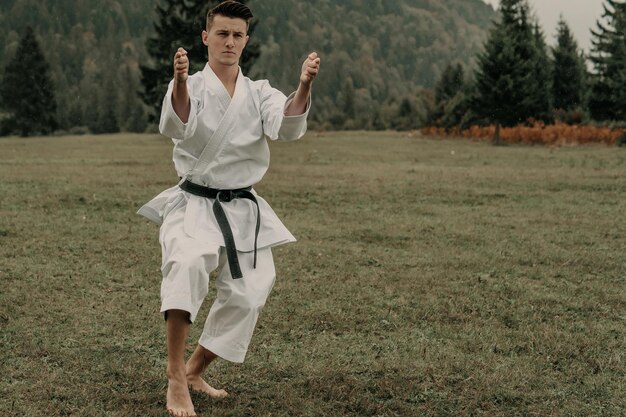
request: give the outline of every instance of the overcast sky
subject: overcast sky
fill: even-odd
[[[591,45],[590,38],[590,29],[596,27],[596,22],[601,16],[603,10],[602,5],[605,0],[529,0],[531,6],[539,19],[545,33],[547,43],[551,45],[555,44],[556,27],[559,19],[559,15],[562,14],[572,31],[580,47],[588,51]],[[497,8],[498,0],[485,0],[485,2],[493,5]]]

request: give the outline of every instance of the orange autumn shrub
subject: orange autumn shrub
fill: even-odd
[[[519,125],[514,127],[501,127],[500,132],[500,140],[505,143],[515,144],[542,145],[550,145],[557,146],[596,143],[610,145],[615,145],[626,129],[615,129],[585,125],[568,125],[560,122],[550,125],[546,125],[541,122],[536,122],[530,126]],[[463,130],[456,128],[449,129],[430,127],[422,129],[422,134],[429,136],[452,137],[459,137],[471,139],[491,140],[495,137],[496,126],[473,126]]]

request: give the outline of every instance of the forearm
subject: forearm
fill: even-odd
[[[296,116],[304,114],[306,110],[311,90],[311,83],[306,84],[301,82],[300,83],[293,99],[285,110],[285,116]]]
[[[296,116],[304,114],[306,112],[310,94],[311,92],[311,86],[319,71],[320,59],[316,52],[312,52],[307,57],[302,66],[300,77],[300,83],[293,99],[284,112],[285,116]]]
[[[186,82],[182,82],[174,81],[174,85],[171,98],[172,106],[175,112],[180,119],[184,123],[188,123],[191,107],[191,105]]]

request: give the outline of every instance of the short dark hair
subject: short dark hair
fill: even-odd
[[[247,26],[249,27],[250,22],[254,16],[249,8],[245,4],[232,0],[224,1],[208,11],[206,19],[206,30],[209,30],[216,15],[220,15],[231,18],[240,18],[246,21]]]

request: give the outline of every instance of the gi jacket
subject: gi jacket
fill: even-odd
[[[280,91],[271,87],[267,80],[252,81],[239,71],[233,98],[207,63],[204,70],[188,77],[187,83],[191,106],[188,122],[183,123],[173,109],[171,102],[173,80],[169,85],[163,104],[159,128],[162,134],[171,138],[174,142],[173,161],[179,177],[190,180],[197,184],[219,189],[234,189],[252,186],[261,180],[269,167],[270,155],[266,137],[275,140],[295,140],[301,138],[306,131],[306,120],[310,107],[310,101],[304,114],[297,116],[285,116],[284,112],[294,94],[288,98]],[[164,191],[140,208],[137,212],[160,225],[171,210],[185,210],[184,233],[198,240],[224,246],[224,241],[212,210],[214,200],[189,194],[176,186]],[[222,204],[230,224],[238,251],[254,250],[254,232],[256,224],[256,206],[249,199],[236,199]],[[261,226],[258,239],[258,248],[274,246],[295,240],[265,200],[257,195],[261,218]]]

